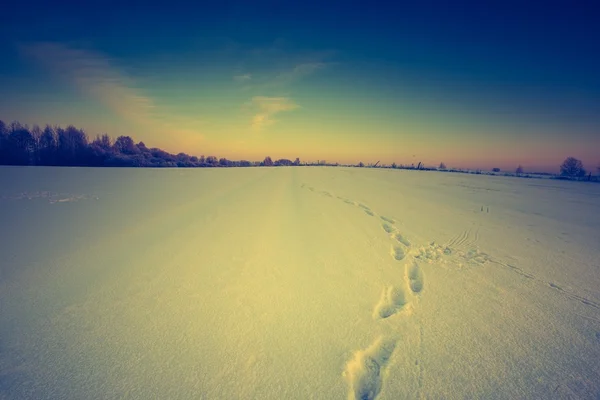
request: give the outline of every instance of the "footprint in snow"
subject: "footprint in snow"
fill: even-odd
[[[394,239],[400,243],[407,247],[410,247],[411,245],[409,240],[404,237],[401,233],[397,233],[394,235]]]
[[[405,251],[404,251],[403,247],[399,246],[392,246],[392,256],[393,256],[395,260],[400,261],[404,259],[406,255]]]
[[[409,267],[408,271],[409,285],[411,289],[414,293],[419,293],[423,290],[424,284],[424,277],[423,272],[417,262],[413,261],[411,266]]]
[[[362,400],[373,400],[377,398],[382,388],[385,371],[387,366],[396,346],[396,340],[389,338],[380,338],[365,350],[357,351],[352,360],[348,362],[344,374],[350,386],[349,399]]]
[[[382,220],[390,224],[395,224],[395,220],[392,219],[384,216],[380,216],[381,220]]]
[[[390,286],[383,289],[380,299],[375,307],[373,316],[377,319],[385,319],[399,312],[407,303],[406,297],[404,292],[401,288]]]
[[[395,231],[395,228],[392,226],[386,223],[384,223],[383,225],[382,223],[382,227],[387,233],[391,233]]]

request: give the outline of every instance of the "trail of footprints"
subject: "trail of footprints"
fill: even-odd
[[[499,262],[487,254],[472,248],[464,251],[459,248],[476,244],[479,232],[475,231],[475,239],[470,242],[472,228],[462,233],[445,246],[432,242],[424,246],[416,246],[395,226],[396,222],[393,218],[378,215],[366,205],[340,196],[334,196],[346,204],[360,208],[367,216],[378,217],[381,221],[381,228],[390,236],[390,255],[397,262],[402,262],[404,267],[400,284],[392,284],[384,287],[373,311],[373,317],[375,321],[409,316],[414,306],[414,299],[422,293],[425,287],[425,277],[419,262],[432,263],[443,266],[450,265],[454,268],[463,268],[477,266],[492,262],[508,267],[527,278],[542,281],[513,266]],[[383,336],[374,341],[367,349],[355,351],[353,359],[348,362],[343,374],[349,385],[348,399],[375,400],[382,390],[387,368],[399,340],[393,336]],[[549,287],[572,299],[576,300],[600,310],[600,305],[588,299],[570,293],[554,283],[546,283]],[[419,370],[418,387],[422,386],[422,366],[417,363]],[[333,198],[331,192],[319,191],[321,195]],[[420,332],[422,342],[423,330],[421,325]],[[313,187],[308,187],[309,191],[316,192]]]
[[[402,318],[410,316],[414,307],[414,301],[423,291],[425,287],[425,277],[419,262],[440,263],[442,256],[457,255],[469,262],[482,263],[487,261],[486,254],[473,250],[465,253],[440,246],[432,242],[426,246],[416,247],[410,241],[396,226],[396,221],[392,218],[385,216],[379,216],[367,205],[339,196],[334,197],[349,205],[357,207],[370,217],[379,217],[382,230],[390,236],[390,255],[395,262],[401,262],[404,267],[400,274],[399,283],[387,285],[383,287],[378,301],[374,307],[372,315],[375,321],[393,318]],[[347,380],[349,387],[348,399],[372,400],[377,398],[382,389],[388,365],[398,341],[394,336],[381,336],[366,349],[356,351],[352,360],[348,361],[343,375]],[[419,370],[419,388],[423,382],[421,374],[423,366],[418,364],[418,359],[415,364]],[[328,191],[318,191],[322,196],[333,197]],[[314,188],[308,187],[313,192],[317,192]],[[423,336],[422,326],[419,330]]]
[[[461,233],[458,237],[451,240],[447,246],[443,246],[433,242],[423,246],[413,247],[405,235],[398,230],[395,225],[396,221],[392,218],[382,215],[378,215],[368,206],[362,203],[340,196],[333,196],[330,192],[322,190],[318,191],[313,187],[302,183],[301,187],[306,187],[311,191],[327,197],[336,198],[349,205],[357,207],[363,211],[366,215],[373,217],[378,217],[381,221],[381,227],[392,238],[391,254],[393,258],[399,261],[407,259],[407,255],[408,249],[411,249],[411,257],[421,262],[430,263],[435,263],[441,265],[449,265],[455,268],[466,268],[485,264],[493,259],[487,254],[482,252],[475,248],[470,248],[467,250],[460,249],[468,246],[475,245],[479,234],[475,230],[475,241],[468,240],[470,239],[472,228]]]
[[[358,207],[367,215],[373,217],[379,217],[382,229],[390,235],[391,257],[395,260],[404,262],[404,270],[400,274],[399,284],[386,285],[382,290],[379,300],[375,305],[373,311],[373,317],[375,321],[391,318],[410,315],[414,298],[424,290],[424,274],[416,259],[420,254],[419,249],[411,249],[411,243],[395,226],[396,220],[385,216],[378,216],[367,205],[339,196],[335,197],[347,204]],[[384,336],[379,338],[367,348],[354,352],[354,358],[347,363],[344,374],[349,386],[348,399],[371,400],[377,398],[382,389],[388,365],[396,347],[398,338]],[[333,197],[329,192],[319,191],[322,196]],[[307,187],[310,191],[315,192],[315,188]]]
[[[424,288],[424,273],[413,256],[417,253],[411,252],[410,243],[395,227],[393,219],[381,215],[383,230],[390,235],[392,240],[391,249],[391,255],[395,261],[404,261],[404,270],[399,284],[385,286],[382,290],[379,300],[373,309],[373,317],[376,321],[404,315],[408,316],[412,310],[413,298],[421,293]],[[350,387],[348,399],[375,399],[381,391],[385,379],[388,362],[392,356],[398,340],[392,337],[380,337],[369,348],[355,352],[354,359],[348,362],[344,375],[347,379]],[[369,209],[365,209],[368,214],[374,216],[373,212]],[[365,205],[358,205],[364,209]]]

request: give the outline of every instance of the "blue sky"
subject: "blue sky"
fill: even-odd
[[[415,160],[474,168],[512,168],[519,163],[531,168],[554,170],[567,155],[580,158],[591,168],[600,162],[600,37],[599,12],[591,2],[531,4],[503,2],[495,6],[478,2],[445,4],[434,2],[406,5],[379,3],[240,2],[139,4],[106,2],[91,6],[74,2],[22,4],[13,0],[3,9],[5,17],[0,28],[0,88],[0,120],[44,124],[75,124],[94,136],[105,131],[113,136],[124,134],[169,151],[261,160],[264,156],[353,162],[381,159],[385,162],[410,163]]]

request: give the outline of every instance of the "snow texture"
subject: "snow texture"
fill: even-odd
[[[113,169],[0,167],[0,399],[416,399],[497,399],[587,399],[600,397],[600,184],[418,171],[317,167],[209,169]]]

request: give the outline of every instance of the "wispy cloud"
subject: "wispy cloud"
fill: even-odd
[[[285,97],[273,97],[257,96],[252,98],[252,106],[255,112],[252,118],[252,127],[256,130],[260,130],[265,127],[273,124],[277,122],[274,118],[275,115],[281,112],[294,110],[300,107],[290,99]]]
[[[301,80],[308,77],[333,64],[334,63],[320,62],[304,62],[292,66],[288,66],[284,68],[280,68],[279,71],[271,71],[261,74],[250,82],[250,79],[238,78],[237,81],[247,83],[242,89],[247,90],[265,91],[266,90],[278,90],[290,87],[291,86]]]
[[[202,135],[195,131],[195,127],[199,124],[198,118],[192,118],[171,114],[165,114],[165,110],[158,106],[153,98],[147,96],[141,88],[137,87],[134,79],[123,71],[115,60],[101,53],[90,50],[70,47],[60,43],[37,43],[19,46],[23,54],[61,78],[77,87],[82,93],[97,101],[125,120],[144,127],[146,132],[158,135],[171,133],[171,139],[181,139],[186,138],[187,144],[201,139]]]
[[[251,80],[245,79],[242,90],[277,90],[288,87],[323,70],[338,64],[334,60],[339,52],[332,50],[299,50],[290,43],[282,39],[277,39],[272,43],[263,47],[244,49],[242,44],[239,44],[236,55],[241,61],[236,70],[237,73],[245,72],[252,73]],[[269,95],[280,95],[274,92]]]
[[[155,108],[153,100],[147,96],[143,95],[139,89],[135,88],[133,80],[123,73],[115,66],[111,59],[99,53],[87,50],[72,48],[59,43],[38,43],[21,46],[21,50],[24,54],[63,78],[73,83],[85,94],[94,98],[125,119],[137,122],[146,122],[151,116]]]
[[[325,68],[327,64],[323,62],[310,62],[296,65],[292,70],[281,73],[276,77],[275,81],[280,84],[288,84],[310,75],[321,69]]]
[[[284,40],[279,39],[265,47],[246,49],[240,43],[236,48],[240,62],[234,71],[239,74],[233,78],[238,82],[242,83],[238,89],[256,96],[242,107],[246,112],[251,111],[250,123],[253,130],[260,130],[277,122],[275,116],[279,113],[296,109],[298,105],[291,100],[290,96],[299,83],[325,69],[338,64],[331,59],[336,56],[337,52],[329,50],[315,51],[300,51]],[[247,75],[241,75],[242,70]]]
[[[239,82],[243,82],[251,80],[251,74],[247,73],[245,74],[240,75],[236,75],[232,78],[236,81]]]

